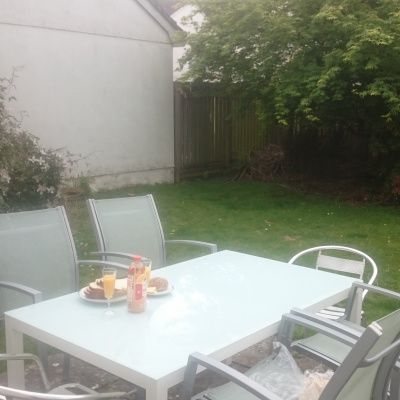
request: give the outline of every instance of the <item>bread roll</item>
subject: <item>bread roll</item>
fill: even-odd
[[[155,278],[151,278],[149,282],[149,287],[155,287],[157,292],[161,292],[167,290],[169,284],[167,279],[166,278],[158,277],[153,277]]]

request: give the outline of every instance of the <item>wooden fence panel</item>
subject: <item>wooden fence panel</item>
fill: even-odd
[[[267,139],[256,113],[255,105],[239,112],[235,111],[239,108],[241,100],[235,98],[207,96],[202,97],[194,96],[186,89],[182,87],[176,87],[174,91],[175,117],[175,180],[178,181],[187,176],[195,176],[214,169],[227,168],[233,160],[245,160],[253,149],[259,149],[266,146]]]
[[[251,104],[246,110],[242,112],[240,111],[235,114],[233,118],[232,129],[232,142],[231,146],[235,158],[241,162],[248,158],[251,151],[261,149],[267,145],[267,137],[265,129],[257,116],[255,104]],[[240,109],[241,101],[240,99],[232,99],[233,105],[233,109]]]

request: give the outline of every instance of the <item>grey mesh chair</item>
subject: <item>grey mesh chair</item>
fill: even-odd
[[[0,386],[0,396],[7,396],[18,399],[23,399],[62,400],[80,400],[111,399],[127,399],[135,392],[116,392],[100,393],[77,383],[72,383],[64,384],[60,386],[52,388],[51,387],[43,365],[38,357],[32,354],[22,354],[16,355],[0,354],[0,361],[24,360],[34,362],[35,362],[41,377],[43,388],[43,392],[37,392],[18,389],[6,386]]]
[[[348,354],[329,380],[318,399],[323,400],[386,399],[392,370],[400,351],[400,309],[393,313],[369,325],[356,341]],[[204,400],[208,399],[217,400],[251,400],[255,399],[272,400],[283,400],[280,396],[258,382],[266,380],[274,374],[274,381],[279,377],[283,382],[291,376],[283,369],[277,369],[273,362],[273,356],[266,358],[244,374],[210,357],[195,352],[189,356],[183,384],[183,400]],[[227,384],[214,388],[193,396],[193,391],[197,369],[200,365],[229,380]],[[341,337],[340,331],[330,330],[324,326],[302,317],[287,314],[286,317],[292,322],[295,318],[298,325],[306,326],[333,336]],[[262,371],[262,380],[257,372]],[[282,320],[281,324],[286,322]]]
[[[212,243],[190,240],[165,240],[162,227],[152,194],[144,196],[100,200],[90,199],[86,201],[97,242],[98,252],[93,254],[105,256],[109,260],[116,260],[122,262],[119,257],[125,258],[128,265],[133,254],[139,254],[152,260],[152,269],[163,268],[166,264],[166,245],[173,244],[185,244],[205,247],[211,253],[217,252],[217,246]],[[119,256],[114,258],[111,256]]]
[[[0,271],[0,318],[4,317],[4,312],[32,303],[53,298],[78,291],[79,287],[79,265],[113,265],[121,269],[126,269],[126,265],[96,260],[78,261],[73,238],[64,207],[58,207],[42,210],[0,214],[0,252],[1,256]],[[47,352],[45,345],[39,344],[39,354],[46,367]],[[69,358],[65,357],[65,370],[68,371]]]
[[[293,320],[288,319],[282,326],[280,330],[280,341],[287,347],[294,351],[298,352],[323,364],[332,369],[336,369],[348,355],[351,349],[365,330],[365,328],[355,323],[350,322],[350,316],[359,291],[363,291],[368,290],[369,293],[400,301],[400,293],[359,282],[353,283],[348,298],[344,318],[337,321],[332,321],[313,313],[304,310],[294,309],[291,310]],[[325,326],[327,330],[332,329],[336,332],[340,332],[342,336],[338,337],[337,335],[332,336],[316,333],[297,340],[293,340],[293,335],[296,324],[296,316],[306,318],[314,323]],[[391,399],[400,400],[400,363],[398,360],[392,374],[390,389],[390,395]]]
[[[336,272],[350,276],[354,276],[364,281],[366,262],[370,265],[370,277],[367,283],[372,285],[377,275],[378,271],[376,264],[370,256],[356,249],[342,246],[330,245],[325,245],[307,249],[300,252],[294,256],[289,260],[289,264],[293,264],[302,265],[301,260],[311,263],[318,269],[330,272]],[[320,315],[330,319],[336,320],[343,317],[344,313],[344,308],[331,306],[319,312]],[[366,297],[367,289],[362,293],[362,300]],[[361,321],[363,315],[359,315],[357,320]]]

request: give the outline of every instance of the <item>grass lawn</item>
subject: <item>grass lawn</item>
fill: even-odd
[[[219,250],[228,249],[283,261],[287,261],[297,252],[310,247],[326,244],[342,245],[356,248],[370,255],[377,264],[379,270],[375,285],[399,291],[400,269],[398,261],[400,257],[400,213],[398,209],[366,203],[354,204],[316,194],[307,195],[292,189],[278,185],[247,181],[231,182],[221,179],[209,179],[184,182],[176,185],[163,184],[148,186],[138,186],[111,191],[104,191],[89,195],[98,198],[124,197],[134,195],[153,194],[164,230],[166,239],[194,239],[217,243]],[[66,201],[67,212],[76,242],[79,258],[85,259],[96,246],[85,205],[84,198]],[[369,321],[397,306],[380,298],[367,298],[364,307]],[[203,250],[174,245],[168,248],[168,264],[204,254]]]
[[[375,285],[399,291],[400,267],[398,261],[400,257],[400,213],[398,209],[366,203],[354,204],[316,194],[310,195],[279,185],[245,181],[231,182],[221,179],[209,179],[184,182],[176,185],[161,184],[149,186],[138,186],[116,190],[88,194],[87,197],[105,198],[122,197],[134,195],[153,194],[164,230],[166,239],[193,239],[217,243],[219,250],[227,249],[283,261],[287,261],[297,252],[310,247],[326,244],[342,245],[356,248],[370,255],[377,264],[379,270]],[[88,259],[96,246],[86,207],[84,195],[76,199],[69,197],[64,200],[80,259]],[[363,307],[369,322],[399,306],[391,301],[368,295]],[[168,264],[205,254],[203,249],[191,249],[195,246],[174,245],[168,248]],[[82,277],[82,285],[93,276],[89,273]],[[0,333],[0,347],[4,346],[4,337]],[[267,310],[269,305],[263,305],[263,311]]]

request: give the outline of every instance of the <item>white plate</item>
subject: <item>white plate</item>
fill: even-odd
[[[175,288],[171,285],[168,285],[168,286],[167,290],[161,292],[149,293],[148,291],[147,296],[161,296],[171,293],[174,289]]]
[[[81,298],[88,301],[99,303],[107,303],[107,300],[105,299],[94,299],[86,297],[85,293],[84,292],[86,288],[87,287],[83,287],[78,293]],[[124,295],[119,295],[115,297],[113,297],[110,301],[110,303],[118,302],[126,300],[127,297],[126,294]]]

